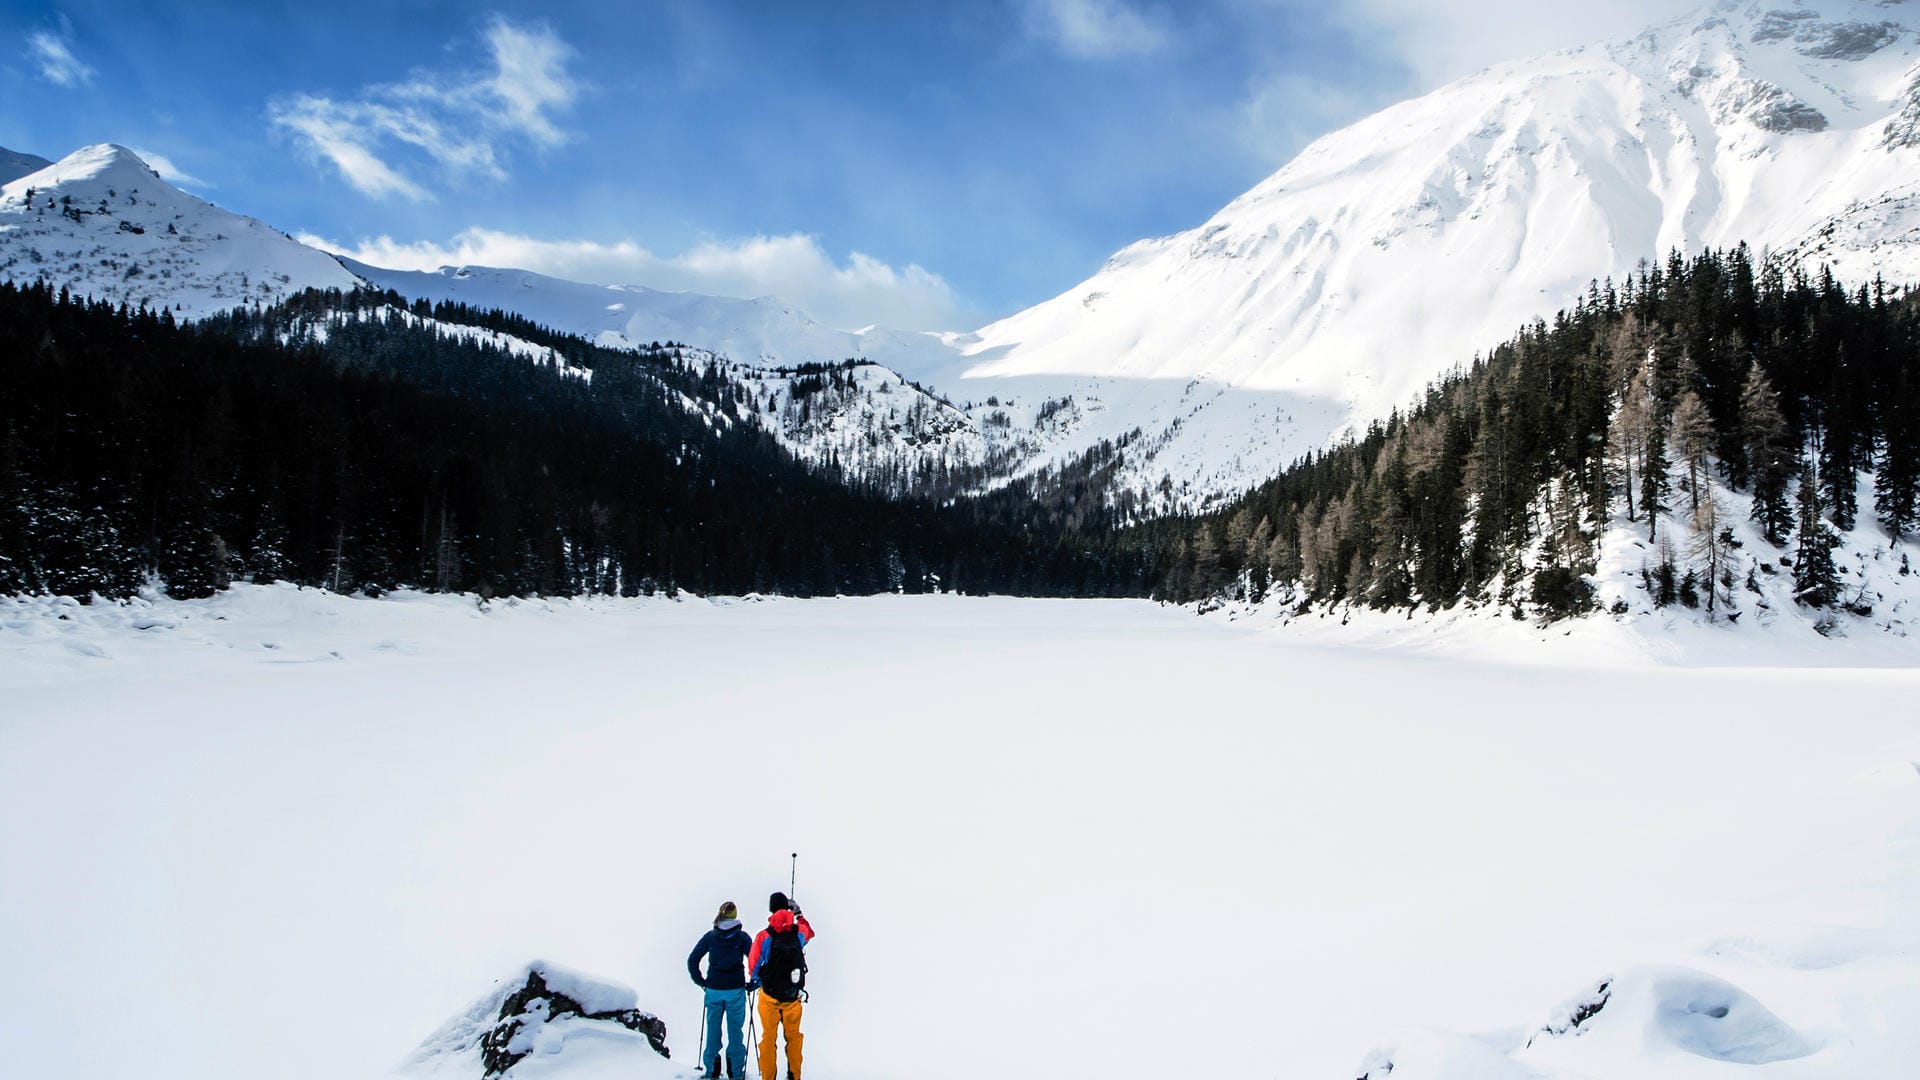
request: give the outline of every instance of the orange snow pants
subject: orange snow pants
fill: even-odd
[[[802,1073],[802,1052],[803,1036],[800,1030],[803,1007],[802,1001],[782,1002],[762,991],[758,996],[758,1014],[761,1030],[758,1051],[758,1063],[761,1080],[776,1080],[777,1062],[777,1029],[784,1026],[786,1045],[787,1074],[793,1080],[800,1080]]]

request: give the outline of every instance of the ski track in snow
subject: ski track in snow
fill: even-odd
[[[1167,1077],[1217,1070],[1278,1077],[1354,1077],[1390,1062],[1394,1080],[1910,1077],[1920,1038],[1920,728],[1911,717],[1920,671],[1795,668],[1784,651],[1757,667],[1688,666],[1715,653],[1648,655],[1577,638],[1522,644],[1485,634],[1478,654],[1328,646],[1152,603],[955,598],[493,602],[402,594],[380,600],[245,585],[210,601],[88,605],[0,600],[0,949],[15,974],[0,992],[11,1075],[83,1078],[383,1077],[466,1004],[536,956],[627,985],[669,1024],[670,1063],[632,1036],[568,1025],[512,1078],[663,1080],[691,1069],[698,999],[683,958],[721,899],[739,900],[751,923],[799,850],[799,893],[819,927],[807,1023],[810,1078]],[[1541,1036],[1568,1003],[1606,978],[1616,989],[1607,1007],[1578,1027]],[[1772,1064],[1735,1064],[1742,1051],[1699,1005],[1764,1036]]]

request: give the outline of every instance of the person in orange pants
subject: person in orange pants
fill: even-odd
[[[759,990],[758,1015],[762,1030],[757,1054],[761,1080],[776,1080],[778,1039],[783,1032],[786,1042],[787,1080],[800,1080],[802,1073],[802,1050],[804,1038],[799,1028],[804,1007],[806,966],[804,948],[815,936],[810,924],[783,893],[771,894],[769,924],[757,936],[748,957],[749,990]]]
[[[762,991],[758,1001],[758,1015],[762,1031],[758,1051],[758,1064],[762,1080],[775,1080],[777,1067],[776,1029],[784,1029],[788,1077],[798,1080],[801,1074],[804,1035],[799,1028],[805,1003],[801,1000],[781,1001]]]

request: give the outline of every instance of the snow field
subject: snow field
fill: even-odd
[[[827,600],[494,603],[405,595],[377,601],[245,586],[206,602],[87,606],[0,600],[0,949],[17,974],[0,992],[0,1030],[23,1077],[382,1077],[473,999],[536,956],[625,984],[667,1021],[677,1068],[692,1062],[698,1001],[683,959],[723,898],[737,900],[752,927],[799,850],[801,900],[818,927],[808,1019],[809,1077],[1184,1076],[1204,1069],[1280,1077],[1349,1077],[1389,1059],[1396,1079],[1515,1077],[1903,1077],[1920,1052],[1920,911],[1920,743],[1914,669],[1695,668],[1567,647],[1546,661],[1322,646],[1150,603],[911,597]],[[1669,1016],[1677,998],[1724,983],[1768,1012],[1808,1053],[1762,1065],[1733,1065],[1714,1020]],[[667,1076],[642,1042],[587,1034],[516,1068],[516,1077]],[[1565,1001],[1609,977],[1619,996],[1577,1033],[1527,1041]]]

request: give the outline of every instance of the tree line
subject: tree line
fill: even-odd
[[[1661,546],[1647,577],[1654,601],[1722,606],[1734,582],[1732,524],[1711,480],[1750,494],[1755,524],[1793,570],[1798,600],[1820,608],[1841,601],[1831,553],[1838,535],[1868,513],[1896,540],[1920,525],[1920,295],[1875,282],[1848,289],[1823,268],[1817,274],[1754,259],[1745,245],[1642,266],[1622,284],[1595,282],[1579,302],[1434,383],[1414,406],[1373,424],[1363,437],[1307,457],[1230,506],[1174,529],[1157,567],[1156,592],[1179,601],[1226,595],[1261,598],[1276,590],[1305,605],[1348,602],[1386,608],[1494,601],[1557,618],[1589,609],[1599,535],[1621,515]],[[1683,535],[1663,538],[1660,522],[1681,516]],[[1860,478],[1871,474],[1873,505],[1860,506]]]
[[[890,499],[850,488],[795,458],[759,426],[741,421],[740,389],[698,355],[667,343],[635,351],[605,349],[502,312],[407,302],[390,292],[309,292],[279,304],[180,326],[169,314],[82,301],[47,287],[0,284],[0,592],[124,598],[155,582],[177,597],[205,596],[234,581],[287,581],[346,592],[417,588],[517,595],[774,592],[798,596],[932,590],[1081,596],[1144,594],[1153,572],[1142,552],[1113,534],[1078,535],[1007,507]],[[421,320],[494,328],[561,351],[568,365],[544,365]]]

